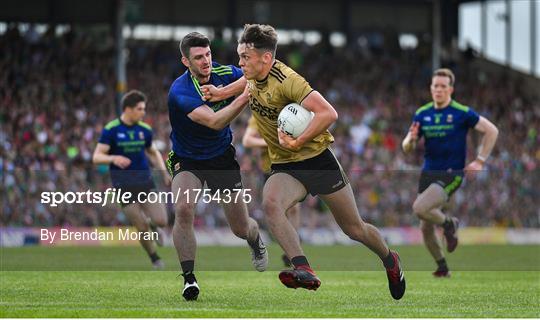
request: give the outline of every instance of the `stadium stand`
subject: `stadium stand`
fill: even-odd
[[[0,37],[0,130],[0,170],[3,182],[0,186],[2,197],[0,226],[116,226],[127,222],[116,205],[100,206],[86,204],[46,206],[39,201],[41,191],[66,191],[105,190],[109,185],[107,167],[94,167],[91,163],[91,154],[101,130],[100,125],[115,117],[115,82],[112,70],[114,55],[112,37],[99,38],[73,31],[57,36],[50,30],[42,34],[29,31],[22,35],[13,24]],[[410,210],[416,192],[422,153],[406,157],[401,151],[399,145],[408,128],[414,110],[429,100],[428,84],[431,73],[429,57],[422,53],[422,48],[402,51],[373,46],[369,42],[364,46],[348,47],[346,51],[321,44],[316,48],[299,43],[280,48],[280,58],[303,74],[314,88],[322,92],[338,110],[340,118],[332,130],[336,140],[333,147],[351,179],[361,214],[370,222],[385,227],[418,225]],[[539,160],[540,97],[520,80],[508,81],[508,72],[491,72],[479,66],[473,56],[463,55],[446,62],[457,74],[455,99],[471,106],[497,124],[502,134],[485,172],[457,192],[453,212],[467,226],[498,226],[539,228]],[[166,98],[169,84],[185,70],[179,63],[177,43],[170,41],[128,41],[128,88],[145,91],[149,98],[147,121],[153,126],[156,146],[165,155],[170,148]],[[235,140],[246,186],[259,190],[263,179],[251,151],[244,150],[239,143],[249,115],[246,111],[234,124]],[[202,208],[204,213],[197,217],[196,226],[221,226],[226,223],[218,206],[210,204]],[[214,58],[236,65],[235,43],[223,44],[214,50]],[[263,222],[259,195],[255,194],[250,207],[256,218]]]

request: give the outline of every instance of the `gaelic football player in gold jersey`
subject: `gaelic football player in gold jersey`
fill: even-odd
[[[361,242],[380,257],[386,270],[391,294],[394,299],[400,299],[405,291],[405,281],[397,253],[389,249],[375,226],[365,223],[360,217],[351,187],[344,172],[329,147],[334,139],[327,129],[338,117],[336,110],[321,94],[313,89],[305,79],[283,63],[275,59],[277,44],[277,34],[273,26],[253,24],[246,25],[238,43],[239,66],[241,67],[250,90],[250,106],[260,134],[267,143],[272,164],[272,174],[265,184],[263,191],[263,206],[270,231],[291,260],[294,270],[283,270],[279,275],[281,281],[286,287],[316,290],[320,285],[320,281],[311,267],[300,245],[298,234],[285,215],[286,210],[305,198],[308,193],[319,196],[328,206],[342,230],[352,239]],[[286,105],[295,102],[314,113],[314,118],[304,132],[295,139],[278,130],[277,119],[280,112]],[[214,87],[204,88],[208,98],[214,99],[213,95],[234,94],[243,89],[242,83],[246,81],[241,78],[224,89],[218,89]]]

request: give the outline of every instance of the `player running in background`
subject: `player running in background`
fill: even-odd
[[[308,193],[319,196],[328,206],[340,228],[352,239],[361,242],[380,257],[386,269],[391,294],[394,299],[400,299],[405,291],[405,282],[398,254],[389,250],[383,238],[374,226],[364,222],[359,215],[352,189],[344,172],[329,147],[334,140],[327,129],[337,118],[337,113],[319,92],[313,90],[307,81],[286,65],[275,59],[277,44],[277,34],[274,28],[268,25],[253,24],[245,26],[238,45],[239,64],[248,82],[247,86],[250,90],[250,106],[260,134],[267,143],[272,164],[272,174],[265,184],[263,192],[263,206],[270,230],[282,248],[291,259],[294,269],[282,271],[279,275],[281,281],[286,287],[316,290],[320,285],[320,281],[310,265],[300,245],[298,234],[285,215],[286,210],[304,199]],[[313,119],[304,132],[296,139],[278,131],[277,120],[280,111],[288,104],[293,102],[298,103],[315,114]],[[223,91],[212,87],[207,96],[217,100],[223,94],[228,94],[232,91],[238,92],[242,89],[243,79]]]
[[[158,232],[157,243],[163,245],[163,234],[160,228],[167,226],[168,220],[165,206],[161,203],[138,203],[140,192],[142,197],[149,192],[155,190],[155,186],[149,166],[148,159],[155,168],[159,169],[162,173],[166,185],[170,185],[170,178],[167,173],[162,156],[152,144],[152,128],[142,120],[146,112],[146,96],[140,91],[132,90],[124,95],[121,102],[123,111],[120,117],[108,123],[104,128],[93,155],[93,164],[110,164],[110,173],[113,187],[123,192],[131,192],[131,198],[121,205],[126,216],[139,232],[146,232],[150,230]],[[141,237],[140,242],[152,261],[154,268],[162,269],[164,265],[157,253],[155,243],[151,240],[145,240]]]
[[[474,110],[455,101],[451,98],[454,88],[455,77],[450,69],[438,69],[433,73],[431,85],[431,93],[433,101],[419,108],[416,112],[411,126],[407,135],[402,143],[403,150],[407,153],[414,149],[419,139],[424,136],[425,146],[424,163],[419,183],[418,195],[413,204],[413,211],[421,220],[421,228],[425,244],[428,250],[438,264],[437,270],[432,274],[436,277],[449,277],[450,273],[445,258],[439,238],[436,231],[436,226],[441,226],[444,231],[448,252],[453,252],[458,244],[457,230],[459,222],[457,218],[446,215],[442,212],[442,208],[462,183],[464,173],[468,175],[473,175],[475,171],[482,170],[497,140],[498,130],[495,125],[485,118],[477,114]],[[471,127],[484,134],[477,158],[465,167],[467,134]]]
[[[255,119],[252,115],[248,120],[248,124],[242,140],[242,143],[245,148],[260,148],[260,162],[264,177],[265,182],[270,177],[271,171],[271,162],[268,153],[268,146],[263,138],[259,135]],[[287,210],[286,215],[294,228],[294,229],[298,231],[300,224],[300,203],[298,203]],[[282,260],[285,266],[290,267],[292,263],[285,253],[282,256]],[[206,87],[204,91],[210,90]]]
[[[215,102],[204,102],[200,87],[203,83],[218,86],[225,86],[243,77],[242,70],[233,66],[220,65],[212,61],[209,38],[199,33],[194,32],[185,36],[181,42],[180,49],[182,56],[181,61],[188,69],[185,73],[174,81],[170,89],[168,102],[170,123],[172,127],[171,137],[172,143],[172,150],[167,161],[168,169],[173,177],[172,192],[181,195],[175,205],[175,221],[173,231],[173,238],[183,273],[184,281],[183,297],[187,300],[196,300],[200,291],[194,273],[196,242],[193,224],[196,202],[195,195],[206,183],[213,196],[217,190],[224,200],[220,202],[232,231],[236,236],[247,240],[252,252],[252,262],[257,271],[264,271],[268,263],[268,254],[259,234],[258,222],[249,217],[246,203],[240,197],[238,201],[225,201],[226,197],[235,199],[238,192],[243,192],[239,165],[236,160],[229,123],[247,106],[249,94],[246,89],[236,99],[230,98]]]

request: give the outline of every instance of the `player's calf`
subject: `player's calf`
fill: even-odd
[[[369,236],[366,223],[365,224],[362,220],[358,223],[350,224],[346,226],[344,226],[343,231],[350,239],[366,244],[369,240],[368,238]]]
[[[231,230],[236,237],[246,240],[248,237],[249,230],[248,225],[239,226],[234,224],[231,224]]]
[[[155,237],[155,241],[158,246],[163,246],[164,244],[165,233],[163,229],[155,225],[154,223],[150,222],[150,228],[152,231],[158,235]]]

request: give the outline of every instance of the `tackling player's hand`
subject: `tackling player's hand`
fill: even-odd
[[[113,164],[123,169],[127,168],[131,163],[131,161],[129,158],[119,155],[113,157]]]
[[[250,92],[249,87],[247,84],[243,92],[237,98],[237,99],[241,99],[242,104],[247,104],[249,101],[250,96],[251,96]]]
[[[297,151],[301,149],[302,146],[299,144],[298,140],[286,134],[281,130],[279,128],[277,129],[278,133],[278,139],[281,146],[285,148],[293,151]]]
[[[477,172],[483,170],[484,164],[484,162],[478,159],[476,159],[466,166],[464,170],[467,178],[472,179],[476,176]]]
[[[410,136],[412,141],[415,142],[418,140],[419,135],[420,123],[418,122],[413,122],[409,129]]]
[[[203,100],[206,101],[215,102],[223,100],[221,96],[221,88],[218,88],[213,85],[205,85],[201,86],[201,92],[203,96]]]

